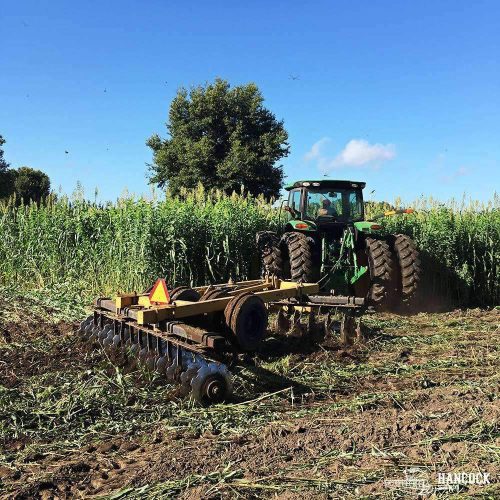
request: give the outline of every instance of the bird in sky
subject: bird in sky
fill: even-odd
[[[371,191],[370,194],[374,194],[375,193],[375,189]]]
[[[69,151],[65,150],[65,154],[69,154]]]
[[[294,80],[298,80],[300,79],[299,76],[295,75],[292,75],[292,73],[289,77],[289,79],[293,80],[296,81]]]

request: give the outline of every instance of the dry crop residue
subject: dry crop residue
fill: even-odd
[[[124,497],[181,496],[187,498],[228,496],[297,498],[380,494],[390,494],[383,480],[403,477],[403,470],[416,466],[433,478],[438,471],[484,471],[494,479],[498,469],[499,432],[498,377],[498,311],[470,311],[414,316],[378,315],[368,316],[366,344],[345,350],[332,338],[321,339],[312,347],[301,349],[302,339],[275,336],[255,361],[255,368],[236,372],[236,402],[203,410],[177,398],[175,388],[165,387],[161,380],[141,372],[128,374],[101,353],[89,352],[72,337],[73,323],[37,324],[2,323],[0,342],[0,406],[1,418],[0,490],[3,496],[18,498],[72,498],[123,492]],[[463,492],[498,494],[497,485],[463,487]]]

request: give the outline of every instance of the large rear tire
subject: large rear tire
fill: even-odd
[[[399,295],[403,305],[409,307],[414,304],[421,275],[421,265],[419,257],[419,253],[413,241],[409,236],[401,234],[394,235],[393,247],[399,266],[398,289]]]
[[[295,282],[312,282],[314,278],[313,260],[309,241],[303,233],[295,232],[289,232],[284,234],[281,241],[284,252],[289,257],[284,264],[283,269],[284,278],[288,278]]]
[[[396,268],[393,256],[388,243],[384,240],[367,237],[365,240],[365,251],[358,258],[359,263],[368,266],[368,273],[355,283],[355,287],[356,295],[364,297],[369,305],[378,310],[390,310],[394,304],[395,298],[395,272]]]
[[[278,277],[282,277],[283,269],[283,260],[281,250],[279,244],[280,244],[280,240],[276,233],[268,231],[262,231],[257,234],[257,245],[260,253],[262,273],[263,276],[270,275],[274,275]]]

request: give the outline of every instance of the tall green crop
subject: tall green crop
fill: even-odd
[[[415,241],[421,253],[424,276],[424,284],[430,294],[448,297],[454,303],[460,305],[483,306],[487,305],[494,306],[500,304],[500,200],[497,195],[488,203],[452,201],[444,205],[432,199],[419,199],[415,206],[416,211],[413,215],[391,217],[382,219],[385,230],[389,233],[402,233],[410,235]]]
[[[167,197],[163,202],[124,198],[113,204],[95,204],[81,199],[71,200],[64,198],[41,205],[17,206],[11,204],[0,206],[0,285],[14,285],[25,289],[67,286],[78,292],[87,300],[100,294],[145,289],[158,277],[166,277],[170,286],[184,284],[195,285],[256,277],[259,271],[255,243],[255,232],[265,229],[278,229],[278,213],[270,205],[262,200],[235,194],[207,193],[202,188],[183,194],[181,198]],[[385,230],[392,233],[406,233],[413,237],[421,251],[426,283],[437,293],[449,296],[454,302],[463,305],[498,305],[500,301],[499,261],[500,257],[500,216],[499,201],[496,196],[488,205],[457,203],[440,204],[431,200],[419,200],[416,214],[383,219]]]
[[[207,193],[200,189],[184,194],[182,198],[170,198],[157,202],[124,198],[113,204],[100,205],[81,200],[71,201],[66,198],[39,206],[35,204],[17,207],[12,204],[0,208],[0,285],[13,284],[27,288],[45,287],[67,283],[87,297],[123,290],[142,290],[158,277],[165,276],[170,284],[196,284],[246,278],[256,271],[255,233],[260,230],[276,226],[276,212],[262,200],[239,195],[226,196],[220,193]]]

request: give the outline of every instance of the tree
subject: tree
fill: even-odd
[[[44,198],[48,196],[50,192],[50,179],[44,172],[24,166],[15,171],[14,187],[17,198],[25,203],[29,203],[30,200],[39,203]]]
[[[9,169],[9,165],[4,158],[4,152],[2,146],[6,142],[4,138],[0,135],[0,199],[9,197],[13,193],[14,189],[14,176],[13,171]]]
[[[200,181],[207,189],[218,188],[228,193],[240,190],[243,185],[245,190],[254,195],[262,193],[267,198],[278,196],[283,183],[283,166],[275,164],[289,153],[288,136],[282,121],[278,121],[272,112],[263,106],[264,98],[256,85],[252,83],[231,88],[227,81],[216,79],[214,83],[196,87],[189,92],[183,88],[179,89],[170,106],[167,128],[170,137],[162,140],[156,133],[146,142],[153,152],[150,181],[162,187],[167,186],[172,194],[178,194],[182,187],[195,188]]]

